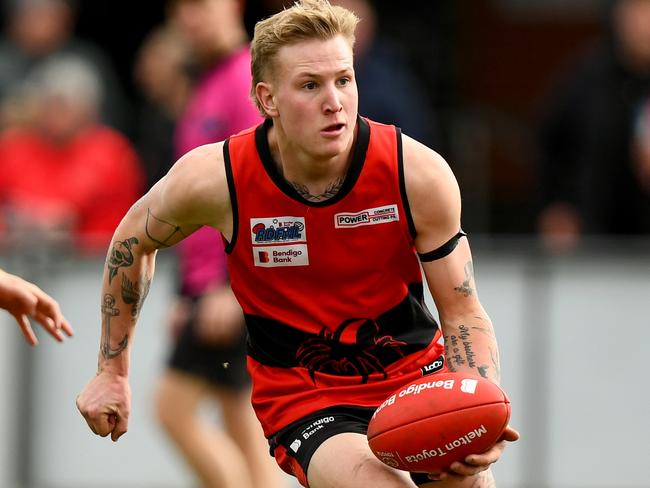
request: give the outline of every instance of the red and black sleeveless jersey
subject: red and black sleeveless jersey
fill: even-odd
[[[424,305],[422,275],[413,240],[415,232],[405,192],[400,130],[358,117],[358,134],[349,171],[339,192],[329,200],[315,203],[304,199],[280,175],[272,159],[266,134],[271,121],[229,138],[223,146],[233,211],[233,238],[226,245],[232,288],[244,311],[249,336],[248,367],[253,380],[253,405],[267,436],[305,415],[332,405],[378,406],[394,389],[415,378],[443,367],[439,327]]]

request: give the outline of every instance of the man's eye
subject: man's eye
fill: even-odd
[[[303,86],[305,89],[312,90],[316,88],[316,83],[312,82],[307,82],[309,83],[305,83]]]

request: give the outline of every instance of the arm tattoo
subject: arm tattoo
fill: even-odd
[[[107,260],[107,266],[109,270],[109,285],[117,273],[120,267],[128,267],[132,265],[134,261],[134,258],[131,250],[134,245],[140,243],[136,237],[131,237],[123,241],[118,241],[114,243]]]
[[[188,236],[183,232],[180,226],[171,223],[158,218],[151,213],[150,209],[147,209],[147,216],[145,226],[145,231],[148,238],[156,244],[158,248],[165,248],[169,247],[177,242],[176,238],[180,235],[182,239]],[[165,235],[160,235],[156,237],[152,234],[164,231]]]
[[[480,375],[485,378],[490,378],[490,372],[492,372],[493,379],[500,380],[500,366],[499,362],[498,351],[490,347],[490,353],[491,365],[477,362],[472,336],[473,331],[478,331],[494,339],[493,331],[478,327],[469,327],[462,324],[458,327],[459,335],[445,335],[444,340],[445,354],[449,370],[453,372],[458,371],[459,367],[467,365],[471,368],[475,368]]]
[[[306,200],[316,202],[328,200],[338,193],[345,180],[345,177],[340,177],[328,185],[328,186],[323,193],[316,195],[311,194],[310,190],[304,185],[286,180],[293,187],[300,196]]]
[[[112,317],[120,315],[120,310],[114,307],[116,301],[113,295],[105,293],[101,309],[105,322],[105,331],[101,346],[101,351],[104,358],[108,360],[117,357],[128,346],[128,334],[126,334],[115,349],[111,349],[110,338],[110,325]]]
[[[138,316],[144,301],[149,291],[151,283],[151,279],[147,278],[146,272],[141,277],[140,282],[136,284],[130,280],[124,272],[122,275],[122,279],[121,292],[124,303],[132,305],[131,314],[132,317],[137,318]]]
[[[454,288],[454,290],[462,294],[466,297],[474,294],[474,290],[471,286],[471,282],[474,276],[473,266],[472,261],[468,261],[464,268],[466,278],[460,286]]]
[[[450,335],[444,337],[445,354],[447,358],[448,368],[453,372],[457,371],[457,366],[461,366],[465,364],[465,358],[459,353],[461,352],[457,335]]]

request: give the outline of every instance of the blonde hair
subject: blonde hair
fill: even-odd
[[[300,41],[313,39],[328,40],[340,35],[353,47],[355,40],[355,30],[359,20],[355,14],[343,7],[331,5],[328,0],[297,0],[292,7],[285,9],[270,17],[258,22],[255,26],[253,39],[251,45],[251,64],[252,80],[251,95],[262,115],[267,116],[256,95],[256,85],[264,79],[276,56],[281,47],[293,44]]]

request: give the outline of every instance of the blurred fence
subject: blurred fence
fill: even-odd
[[[647,305],[650,294],[650,241],[595,243],[570,256],[554,257],[537,251],[533,242],[525,239],[472,239],[479,294],[495,325],[501,349],[503,384],[513,403],[512,425],[521,430],[522,440],[509,448],[495,469],[500,488],[650,487],[645,464],[650,458],[650,382],[647,371],[650,323]],[[188,471],[156,426],[152,413],[152,390],[165,359],[168,338],[164,318],[173,294],[175,264],[169,251],[159,257],[155,280],[138,324],[132,354],[131,378],[133,409],[129,432],[117,444],[93,436],[76,410],[75,397],[95,371],[99,341],[99,298],[103,260],[22,251],[0,257],[0,266],[36,282],[58,299],[76,331],[76,337],[61,346],[44,338],[36,350],[30,350],[7,314],[1,314],[0,344],[0,486],[32,488],[187,487],[193,483]]]

